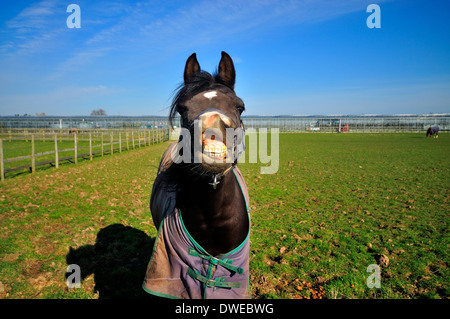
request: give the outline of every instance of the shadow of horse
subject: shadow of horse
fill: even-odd
[[[152,251],[155,239],[150,237],[144,232],[129,226],[125,226],[121,224],[112,224],[102,229],[98,232],[95,245],[85,245],[75,249],[70,247],[69,252],[66,257],[66,261],[68,265],[75,264],[80,267],[81,275],[81,281],[90,275],[94,273],[95,289],[99,294],[99,298],[104,299],[120,298],[123,299],[139,299],[156,298],[142,290],[142,285],[147,267]]]

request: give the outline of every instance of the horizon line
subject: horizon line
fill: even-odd
[[[407,117],[430,116],[450,116],[450,113],[439,112],[439,113],[431,113],[415,114],[412,113],[390,114],[362,113],[363,114],[290,114],[292,115],[286,114],[258,115],[242,115],[241,118],[260,117],[264,118],[285,117],[349,117],[353,116],[364,117],[381,117],[385,116],[394,117],[392,116],[401,117]],[[104,115],[100,116],[90,115],[46,115],[42,116],[25,114],[23,115],[0,115],[0,118],[36,118],[34,119],[43,118],[99,118],[97,119],[106,118],[120,117],[125,118],[142,118],[146,117],[161,118],[168,118],[168,115]],[[177,113],[177,117],[179,116]]]

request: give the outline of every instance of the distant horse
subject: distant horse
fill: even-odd
[[[439,126],[432,126],[432,127],[430,126],[427,131],[426,136],[428,138],[434,135],[435,138],[438,138]]]
[[[240,117],[245,108],[243,101],[234,93],[235,69],[231,57],[223,51],[217,73],[212,75],[201,70],[195,52],[187,59],[184,72],[184,80],[173,100],[169,117],[171,124],[178,112],[181,117],[181,133],[179,141],[171,144],[163,155],[153,187],[150,202],[152,217],[158,233],[143,285],[144,290],[154,295],[172,298],[249,298],[249,242],[250,222],[247,187],[237,165],[237,161],[245,146],[243,125]]]

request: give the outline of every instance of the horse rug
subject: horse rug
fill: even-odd
[[[249,236],[250,229],[244,241],[236,248],[228,253],[215,256],[211,255],[201,247],[189,233],[183,222],[182,213],[175,205],[177,188],[175,177],[170,175],[170,167],[172,163],[169,156],[173,143],[163,156],[155,183],[153,188],[150,206],[155,225],[159,229],[143,284],[143,289],[153,295],[170,298],[193,299],[241,299],[250,297],[249,288],[249,251],[250,247]],[[232,171],[239,184],[246,202],[247,214],[249,218],[248,201],[248,191],[244,180],[238,168],[234,167]]]

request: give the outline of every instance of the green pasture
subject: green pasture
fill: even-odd
[[[250,192],[251,224],[250,282],[252,298],[449,298],[449,262],[450,140],[448,134],[440,134],[439,139],[426,139],[424,134],[279,134],[279,168],[276,174],[261,174],[261,167],[269,164],[249,163],[249,153],[239,166],[246,180]],[[147,297],[141,286],[156,234],[148,207],[151,190],[161,155],[167,146],[167,142],[140,149],[55,168],[42,169],[33,174],[22,174],[5,180],[0,186],[0,298],[126,298]],[[83,279],[80,288],[68,288],[65,281],[68,264],[79,264]],[[372,273],[366,271],[369,266],[378,264],[380,268],[380,288],[369,288],[366,281]]]
[[[26,139],[14,140],[3,139],[3,150],[5,159],[21,157],[22,156],[29,156],[32,151],[32,146],[31,138]],[[74,149],[74,140],[65,138],[66,139],[58,139],[58,149],[59,157],[62,158],[68,156],[74,156],[74,151],[64,151],[65,149]],[[36,154],[55,150],[55,141],[50,137],[45,140],[35,140],[35,152]],[[31,163],[31,159],[23,159],[16,161],[5,163],[5,169],[7,169],[24,165]],[[89,140],[80,140],[77,145],[79,153],[89,153]],[[36,162],[43,161],[56,158],[54,154],[48,154],[36,157]],[[6,178],[20,174],[24,171],[19,171],[17,172],[10,172],[6,174]],[[42,167],[37,167],[37,169],[48,169],[50,165],[45,165]],[[69,163],[70,161],[63,161],[61,164]],[[105,147],[105,151],[109,151],[109,148]],[[95,140],[94,140],[94,143],[101,143]],[[71,162],[74,162],[73,158]]]

